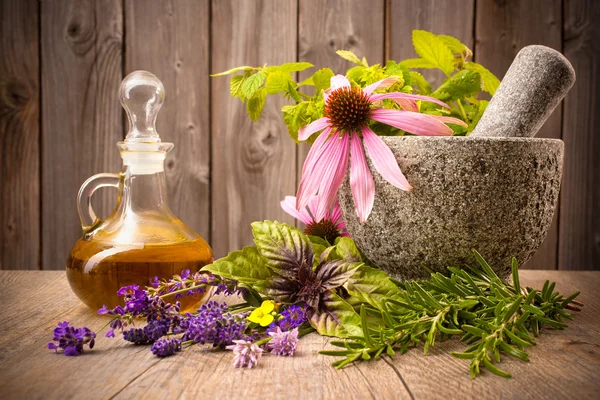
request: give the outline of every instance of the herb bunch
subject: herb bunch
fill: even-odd
[[[469,271],[456,268],[449,268],[450,276],[432,272],[430,280],[400,283],[396,282],[399,292],[381,302],[379,307],[362,304],[360,308],[363,335],[354,337],[345,342],[337,341],[330,342],[344,350],[322,351],[321,354],[345,357],[333,363],[338,369],[353,362],[377,358],[384,354],[392,356],[397,352],[402,353],[423,343],[424,355],[438,338],[443,339],[458,335],[467,346],[464,351],[451,353],[454,357],[470,360],[470,373],[473,378],[480,374],[482,367],[501,377],[511,378],[510,374],[494,364],[501,362],[501,354],[528,361],[527,348],[535,345],[542,326],[560,329],[567,327],[564,321],[573,318],[564,308],[579,309],[576,305],[583,305],[575,300],[579,292],[566,297],[554,291],[555,283],[546,282],[541,291],[520,286],[517,261],[513,258],[512,269],[513,284],[499,278],[478,252],[473,252],[481,269],[469,267]]]
[[[384,64],[369,64],[365,57],[361,58],[349,50],[337,50],[337,55],[356,65],[346,71],[345,75],[354,86],[363,88],[384,78],[393,77],[397,79],[397,83],[380,92],[398,92],[430,96],[451,105],[450,110],[442,109],[430,103],[419,103],[419,112],[432,115],[456,117],[467,123],[467,127],[452,126],[455,135],[464,135],[473,130],[489,102],[478,97],[483,91],[493,96],[499,84],[498,78],[482,65],[471,61],[472,51],[455,37],[434,34],[423,30],[414,30],[412,34],[413,46],[418,57],[399,61],[389,60]],[[298,142],[298,129],[324,116],[325,101],[322,93],[330,88],[330,80],[336,74],[329,68],[320,68],[306,79],[298,82],[292,74],[314,67],[310,62],[293,62],[280,65],[256,67],[240,66],[211,76],[235,75],[230,80],[230,95],[245,103],[247,113],[252,120],[258,120],[262,114],[268,95],[282,95],[293,103],[282,107],[283,119],[291,137]],[[445,75],[445,81],[435,89],[419,71],[425,69],[437,69]],[[406,134],[402,130],[373,121],[369,127],[379,135],[390,136]],[[385,100],[384,108],[399,109],[399,105],[391,100]]]

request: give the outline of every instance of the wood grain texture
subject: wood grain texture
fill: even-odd
[[[216,257],[224,256],[233,249],[238,249],[252,242],[250,223],[257,220],[273,219],[293,224],[293,219],[281,210],[279,203],[286,195],[294,194],[296,187],[296,150],[294,142],[289,139],[287,129],[282,121],[280,108],[286,103],[278,98],[268,98],[262,117],[259,121],[253,123],[246,114],[244,104],[229,95],[229,77],[219,77],[212,80],[211,100],[212,105],[212,245]],[[212,40],[211,69],[214,74],[241,65],[275,65],[296,60],[297,14],[297,2],[292,0],[267,0],[248,2],[230,1],[212,1]]]
[[[436,343],[427,356],[423,356],[422,349],[413,349],[404,355],[360,364],[337,370],[328,365],[334,358],[318,355],[319,350],[332,347],[328,338],[313,334],[301,339],[299,349],[293,358],[264,355],[257,369],[239,370],[232,368],[232,352],[214,351],[208,346],[194,346],[173,357],[162,359],[155,358],[146,346],[135,346],[118,339],[109,339],[99,336],[94,350],[79,357],[66,357],[49,352],[45,346],[50,339],[56,322],[66,320],[98,331],[108,320],[81,305],[69,288],[64,272],[44,271],[0,271],[0,302],[5,305],[0,335],[0,397],[4,399],[37,398],[83,398],[90,399],[143,397],[158,398],[279,398],[300,399],[381,398],[420,399],[517,398],[522,399],[595,398],[600,390],[596,372],[600,366],[600,290],[600,272],[546,271],[525,270],[521,274],[522,284],[541,288],[545,279],[557,281],[557,290],[565,293],[580,290],[585,306],[564,331],[543,329],[537,345],[529,350],[530,363],[504,358],[501,365],[513,374],[513,379],[507,380],[485,372],[474,381],[468,377],[468,361],[453,358],[446,352],[465,348],[455,340]]]
[[[577,75],[577,81],[564,101],[563,138],[565,145],[565,162],[561,195],[560,222],[559,226],[560,232],[558,259],[559,269],[600,269],[600,263],[600,111],[600,2],[588,0],[565,1],[564,42],[564,53],[571,62]]]
[[[69,251],[81,234],[81,228],[76,210],[76,198],[80,185],[89,177],[97,173],[119,171],[120,157],[115,143],[122,139],[122,119],[118,96],[118,89],[122,74],[122,2],[115,0],[89,1],[73,1],[45,1],[41,3],[42,57],[42,195],[43,269],[64,269]],[[116,205],[116,191],[95,194],[93,203],[99,215],[106,215]]]
[[[370,64],[384,63],[385,33],[384,27],[385,7],[384,0],[367,1],[357,0],[330,0],[326,2],[315,0],[299,0],[299,34],[298,38],[299,54],[298,61],[306,61],[315,65],[314,69],[299,73],[299,80],[302,81],[311,75],[315,69],[329,67],[337,74],[343,74],[354,65],[335,54],[337,50],[351,50],[360,57],[366,57]],[[298,148],[298,183],[300,182],[302,167],[309,149],[308,144],[300,144]],[[297,224],[302,227],[302,223]]]
[[[388,41],[386,59],[392,59],[398,61],[403,59],[417,57],[412,44],[412,31],[416,29],[422,29],[438,34],[454,36],[472,49],[474,40],[473,36],[474,0],[388,0],[387,14],[388,28]],[[420,70],[435,89],[445,78],[442,71],[428,70]]]
[[[2,56],[0,60],[0,183],[0,269],[38,269],[40,265],[40,226],[39,159],[40,155],[39,142],[39,8],[37,0],[11,1],[0,1],[0,52]]]
[[[165,86],[166,98],[158,118],[157,129],[163,141],[175,143],[175,147],[164,163],[168,187],[169,204],[176,215],[208,241],[210,232],[210,132],[209,109],[209,38],[210,30],[209,0],[188,0],[182,1],[164,0],[151,2],[136,0],[127,0],[125,4],[125,50],[125,75],[139,69],[147,70],[157,75]]]
[[[562,51],[562,7],[561,0],[530,0],[514,2],[478,0],[476,7],[475,60],[489,68],[498,78],[502,79],[516,55],[523,47],[533,44],[541,44]],[[558,226],[559,204],[555,213],[553,222],[546,238],[542,245],[530,261],[525,264],[523,268],[538,269],[557,269]],[[562,103],[556,109],[540,130],[536,136],[560,139],[562,128]]]

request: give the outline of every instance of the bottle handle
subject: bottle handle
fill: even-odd
[[[114,187],[119,188],[121,183],[121,174],[109,173],[100,173],[88,178],[82,185],[79,191],[77,199],[77,207],[84,235],[90,231],[101,221],[96,215],[91,204],[91,197],[97,189],[104,187]]]

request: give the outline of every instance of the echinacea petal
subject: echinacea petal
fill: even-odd
[[[336,197],[336,199],[332,208],[331,207],[330,215],[330,219],[334,224],[338,224],[342,218],[342,213],[340,205],[338,200]]]
[[[336,145],[333,149],[327,153],[327,157],[323,161],[323,167],[315,171],[315,173],[320,181],[319,191],[318,189],[319,199],[314,216],[315,221],[321,221],[325,216],[327,211],[329,210],[336,198],[337,192],[343,181],[347,167],[349,155],[349,136],[345,134],[340,137],[335,134],[331,140]]]
[[[397,98],[393,100],[403,109],[407,111],[415,112],[419,112],[419,109],[417,103],[413,100],[407,99]]]
[[[311,136],[315,133],[319,131],[323,130],[328,127],[330,122],[329,118],[325,117],[318,119],[303,127],[298,130],[298,140],[303,141],[307,140]]]
[[[296,197],[296,209],[299,210],[305,208],[312,197],[317,193],[322,177],[322,171],[330,157],[330,153],[334,150],[337,138],[329,136],[330,130],[322,133],[310,149],[303,166],[302,175]]]
[[[363,146],[358,135],[354,132],[351,137],[350,150],[350,184],[355,205],[360,223],[364,223],[372,211],[374,200],[374,195],[375,191],[373,178],[367,164]]]
[[[468,124],[462,120],[461,120],[457,118],[445,116],[432,116],[435,118],[440,121],[444,123],[448,123],[457,125],[465,127],[465,128],[468,127]]]
[[[351,85],[347,78],[344,76],[339,74],[332,77],[331,76],[330,83],[330,87],[332,91],[344,87],[350,87]]]
[[[365,126],[362,129],[363,141],[369,156],[375,168],[381,175],[384,179],[394,186],[400,189],[410,191],[412,188],[398,166],[395,156],[382,139],[378,136],[369,128]]]
[[[287,213],[296,219],[304,223],[304,224],[308,224],[312,222],[312,220],[305,208],[301,210],[296,210],[296,197],[292,196],[286,196],[285,199],[280,202],[281,208]]]
[[[370,112],[369,117],[374,120],[414,134],[426,136],[449,136],[453,134],[453,130],[444,124],[444,123],[433,116],[409,111],[385,109],[375,109]]]
[[[393,77],[388,77],[379,81],[376,82],[364,88],[363,91],[365,94],[370,95],[376,90],[386,88],[398,82],[398,78],[391,76]]]
[[[374,94],[370,97],[371,101],[376,101],[386,99],[394,99],[394,100],[398,99],[419,100],[434,103],[446,108],[450,108],[449,105],[442,101],[428,96],[417,95],[405,93],[397,92],[393,92],[391,93]]]

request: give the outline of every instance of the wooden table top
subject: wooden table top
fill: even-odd
[[[82,356],[68,357],[47,350],[46,346],[58,321],[69,320],[77,326],[87,326],[97,331],[108,321],[81,304],[69,288],[64,271],[0,271],[0,301],[2,305],[0,332],[0,398],[83,398],[87,399],[122,398],[193,398],[280,399],[445,398],[536,398],[600,398],[600,380],[597,375],[600,370],[600,272],[542,271],[524,270],[521,275],[522,284],[541,288],[545,279],[557,281],[557,289],[565,293],[580,290],[584,308],[564,331],[543,329],[536,347],[529,349],[530,363],[504,357],[501,367],[513,374],[513,379],[504,379],[487,372],[472,381],[468,373],[468,360],[459,360],[449,355],[448,351],[459,351],[464,347],[454,339],[439,343],[424,357],[421,349],[414,349],[405,354],[362,363],[339,370],[330,367],[331,358],[317,354],[319,350],[332,347],[328,345],[329,338],[311,334],[301,339],[299,349],[293,358],[263,355],[258,368],[249,370],[234,369],[231,365],[233,357],[231,351],[213,351],[209,346],[193,346],[172,357],[160,359],[152,355],[148,347],[131,345],[118,338],[106,339],[101,333],[92,352],[86,350]]]

